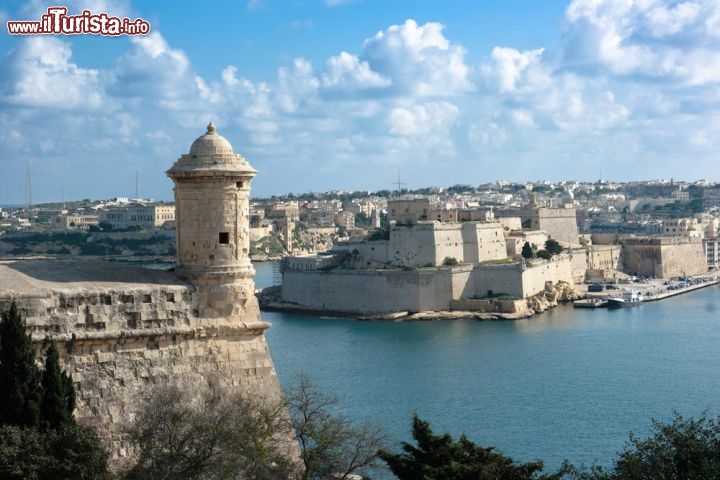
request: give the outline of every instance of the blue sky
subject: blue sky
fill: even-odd
[[[659,178],[720,180],[717,167],[720,123],[720,4],[715,0],[526,0],[482,1],[268,0],[196,2],[73,0],[64,3],[71,15],[84,10],[149,21],[152,31],[145,37],[59,36],[10,36],[4,24],[9,20],[38,20],[52,3],[7,1],[1,4],[0,65],[0,204],[24,203],[25,168],[31,166],[34,203],[67,199],[134,196],[136,171],[140,172],[142,197],[172,199],[172,183],[163,174],[204,130],[209,120],[260,173],[252,185],[256,197],[292,192],[391,189],[398,170],[408,187],[478,184],[496,180],[595,180],[600,177],[618,181]]]

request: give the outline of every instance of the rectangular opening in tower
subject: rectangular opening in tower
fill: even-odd
[[[229,232],[219,232],[219,244],[229,244]]]

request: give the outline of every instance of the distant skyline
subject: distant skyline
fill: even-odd
[[[718,181],[718,152],[720,145],[720,5],[716,0],[590,0],[426,1],[326,0],[189,2],[74,0],[62,3],[75,16],[85,10],[149,22],[152,31],[146,36],[49,35],[19,36],[7,34],[6,21],[39,19],[54,3],[9,1],[0,4],[0,51],[5,52],[0,62],[0,204],[24,204],[26,165],[32,169],[33,203],[87,198],[133,197],[137,170],[141,197],[172,200],[172,182],[163,174],[211,122],[259,172],[253,183],[253,196],[319,191],[392,189],[399,169],[406,188],[538,179],[627,181],[657,178]]]

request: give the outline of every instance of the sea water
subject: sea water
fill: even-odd
[[[415,412],[438,433],[464,434],[482,446],[492,445],[518,461],[544,460],[549,469],[557,468],[565,458],[574,463],[609,465],[623,447],[631,431],[640,436],[650,433],[652,418],[667,422],[674,411],[695,417],[706,410],[713,415],[720,414],[720,288],[714,286],[629,309],[575,309],[566,304],[532,318],[513,321],[452,320],[417,322],[371,322],[348,319],[325,318],[263,311],[263,319],[273,323],[266,335],[277,373],[285,387],[302,371],[325,391],[340,396],[342,413],[358,421],[370,420],[383,426],[395,443],[410,440],[411,415]],[[272,282],[272,264],[256,264],[258,287]]]

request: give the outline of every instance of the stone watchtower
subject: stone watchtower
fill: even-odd
[[[217,134],[214,124],[210,123],[205,134],[194,141],[188,154],[183,154],[166,174],[175,182],[177,261],[176,273],[196,286],[198,294],[199,317],[207,319],[225,318],[231,321],[241,319],[259,319],[259,312],[254,292],[254,270],[249,258],[249,208],[250,182],[257,173],[241,155],[234,153],[231,144],[223,137]]]
[[[198,392],[211,384],[271,401],[281,398],[281,390],[264,335],[270,323],[262,321],[254,291],[254,270],[249,259],[249,183],[257,173],[242,156],[234,153],[229,142],[216,132],[213,124],[167,172],[175,184],[177,239],[176,274],[90,260],[0,260],[0,311],[5,311],[15,301],[40,356],[48,340],[56,342],[65,369],[73,376],[77,398],[75,416],[80,423],[95,425],[110,454],[111,466],[119,472],[133,464],[138,451],[125,432],[156,385],[173,384],[188,392]],[[296,452],[296,444],[288,443],[289,452]]]

